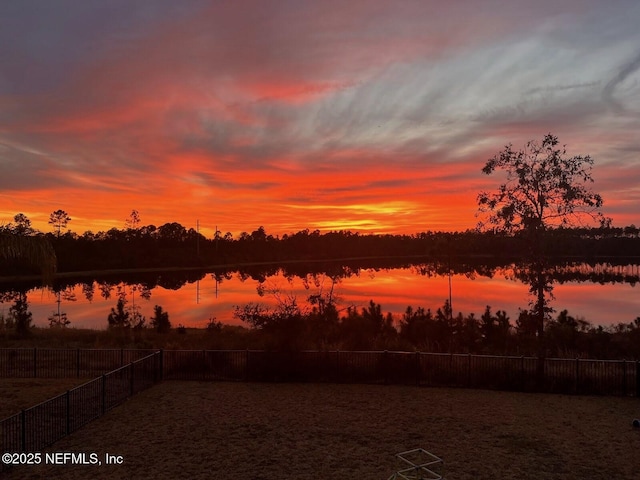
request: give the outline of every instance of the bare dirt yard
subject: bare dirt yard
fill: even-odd
[[[4,476],[8,480],[44,478],[59,479],[239,479],[262,480],[349,479],[386,480],[399,466],[395,453],[421,447],[445,459],[441,472],[447,480],[508,479],[549,479],[570,480],[603,479],[631,480],[640,478],[640,431],[631,428],[632,419],[640,417],[640,399],[532,394],[458,389],[365,385],[165,382],[140,394],[46,450],[50,452],[97,453],[102,465],[18,466]],[[122,465],[105,465],[106,453],[123,457]]]
[[[0,381],[0,420],[20,412],[21,409],[26,409],[56,396],[64,393],[68,390],[88,381],[88,379],[51,379],[29,378],[2,378]]]

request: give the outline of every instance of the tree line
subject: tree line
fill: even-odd
[[[53,248],[57,261],[57,272],[65,272],[122,269],[190,267],[202,267],[259,262],[278,262],[370,257],[431,257],[445,260],[463,257],[491,257],[504,261],[515,261],[527,257],[531,243],[526,233],[509,234],[504,232],[469,230],[462,232],[436,232],[430,231],[409,235],[381,235],[344,231],[332,231],[323,233],[306,229],[293,234],[271,235],[261,226],[249,233],[243,232],[235,238],[230,232],[223,235],[218,232],[210,239],[191,228],[187,228],[176,222],[166,223],[160,226],[131,223],[127,228],[77,234],[70,230],[64,231],[58,217],[54,232],[44,233],[31,229],[29,219],[22,214],[16,214],[15,222],[0,226],[0,235],[7,237],[43,237]],[[587,261],[602,257],[636,256],[640,248],[640,230],[633,225],[622,228],[611,227],[597,228],[560,228],[546,231],[541,242],[541,251],[547,259],[572,258]],[[3,261],[2,275],[34,274],[39,269],[20,258]]]
[[[273,309],[255,302],[235,307],[234,316],[242,321],[260,340],[259,347],[280,350],[320,349],[339,350],[391,350],[502,355],[538,355],[540,351],[536,314],[526,310],[520,310],[514,320],[501,310],[494,311],[488,304],[481,315],[454,313],[448,300],[435,310],[409,306],[399,319],[389,313],[384,314],[381,305],[371,300],[367,306],[360,308],[351,305],[339,311],[330,294],[308,296],[306,304],[300,305],[295,297],[281,297]],[[572,316],[566,309],[544,322],[544,355],[552,357],[640,359],[640,316],[630,323],[620,323],[609,327],[595,326],[585,319]]]

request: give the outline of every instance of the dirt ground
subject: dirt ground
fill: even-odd
[[[251,480],[316,479],[388,479],[400,466],[394,454],[420,447],[440,456],[445,464],[437,470],[448,480],[495,479],[556,479],[563,480],[606,479],[629,480],[640,478],[640,431],[631,428],[632,418],[640,418],[640,398],[585,397],[457,389],[396,386],[184,382],[165,382],[140,394],[50,448],[47,452],[96,453],[101,465],[48,465],[16,467],[4,476],[8,480],[44,478],[69,479],[247,479]],[[106,453],[124,458],[122,465],[106,465]]]
[[[20,412],[21,409],[25,409],[61,394],[74,387],[83,384],[91,379],[56,379],[24,378],[2,378],[0,381],[0,420]]]

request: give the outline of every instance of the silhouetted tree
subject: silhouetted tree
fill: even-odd
[[[501,169],[506,173],[506,182],[500,185],[495,193],[480,192],[477,199],[479,214],[485,218],[478,224],[480,229],[523,235],[530,246],[529,256],[531,264],[526,267],[530,272],[530,292],[536,296],[531,309],[536,319],[536,332],[540,349],[539,356],[544,356],[543,347],[544,323],[552,311],[548,303],[552,288],[550,280],[545,274],[545,260],[542,248],[545,231],[550,229],[581,224],[585,219],[598,221],[603,228],[611,222],[600,213],[603,202],[600,195],[591,191],[588,186],[592,182],[591,171],[593,160],[590,156],[580,156],[566,157],[566,147],[559,147],[557,137],[547,133],[541,143],[529,140],[524,149],[515,151],[510,143],[502,151],[487,161],[481,172],[489,175]]]
[[[306,322],[308,326],[310,337],[315,344],[316,348],[321,350],[329,347],[337,342],[339,323],[339,314],[336,303],[336,297],[334,294],[334,289],[339,279],[336,275],[330,277],[330,285],[328,289],[324,290],[324,283],[325,277],[321,278],[314,275],[308,275],[303,278],[303,284],[307,290],[310,288],[310,280],[315,286],[317,291],[306,298],[311,307],[311,311],[307,316]]]
[[[520,310],[518,317],[516,320],[516,332],[518,339],[518,346],[525,352],[519,352],[522,353],[532,354],[536,346],[537,324],[537,317],[528,310]]]
[[[415,346],[417,350],[426,351],[440,351],[440,340],[437,335],[437,325],[430,309],[425,311],[423,307],[419,307],[414,310],[412,306],[408,306],[399,323],[401,338]]]
[[[17,334],[21,337],[27,337],[30,333],[32,318],[32,313],[29,311],[28,306],[27,297],[25,292],[20,292],[16,295],[14,303],[9,310],[9,316],[12,320]]]
[[[589,323],[583,319],[574,317],[568,314],[566,309],[560,312],[555,319],[548,322],[546,329],[547,344],[555,350],[555,354],[565,356],[577,356],[580,349],[580,341],[582,336],[586,334],[590,327]]]
[[[125,309],[126,301],[124,298],[119,298],[115,308],[112,307],[110,312],[108,316],[108,322],[109,328],[129,328],[131,325],[130,313]]]
[[[94,295],[95,291],[95,287],[94,282],[82,282],[81,285],[82,292],[84,297],[90,302],[92,302]]]
[[[288,296],[278,301],[277,307],[272,310],[258,303],[250,303],[243,306],[236,306],[234,310],[234,316],[249,325],[255,330],[259,330],[266,342],[266,348],[287,351],[300,349],[305,341],[306,317],[300,309],[294,297]]]
[[[507,351],[511,327],[507,313],[499,309],[494,316],[491,311],[491,307],[487,305],[485,311],[481,317],[480,322],[480,330],[482,337],[482,341],[487,351],[493,353],[504,353]]]
[[[480,224],[482,228],[493,227],[509,233],[524,231],[529,232],[540,232],[553,227],[579,225],[586,216],[599,221],[602,226],[608,225],[611,221],[602,215],[600,209],[603,203],[601,196],[591,191],[587,185],[593,182],[591,175],[593,160],[590,156],[566,157],[566,147],[558,148],[558,138],[548,133],[540,144],[530,140],[522,151],[514,151],[511,144],[507,145],[503,151],[488,160],[482,171],[488,176],[497,170],[505,170],[507,177],[506,183],[501,184],[497,193],[481,192],[478,196],[479,212],[488,214],[486,220]]]
[[[14,220],[15,224],[12,227],[13,232],[18,235],[31,235],[36,232],[32,227],[31,220],[29,220],[27,216],[22,213],[19,213],[14,216]]]
[[[52,225],[57,232],[57,236],[60,237],[62,229],[66,229],[68,224],[71,220],[71,218],[66,211],[60,209],[51,213],[48,223]]]
[[[157,231],[158,237],[162,240],[171,243],[177,243],[184,242],[187,238],[187,231],[185,227],[180,224],[176,222],[167,223],[159,227]]]
[[[139,228],[141,221],[138,210],[133,209],[135,210],[132,210],[129,216],[125,221],[125,228],[135,230]]]
[[[380,305],[371,300],[359,313],[355,307],[348,307],[346,311],[346,315],[341,318],[340,327],[340,334],[342,342],[345,348],[357,350],[374,348],[377,349],[385,349],[393,346],[397,338],[397,331],[394,326],[391,314],[383,315]]]
[[[50,328],[60,328],[68,326],[70,323],[66,313],[61,311],[61,305],[63,300],[73,302],[77,300],[74,292],[72,288],[67,288],[63,289],[57,289],[56,294],[57,311],[54,311],[51,316],[48,317]]]
[[[159,333],[164,333],[168,332],[171,328],[171,324],[169,320],[169,316],[168,312],[164,311],[162,307],[158,305],[154,305],[154,314],[150,321],[152,327]]]
[[[135,332],[136,331],[143,330],[146,326],[146,317],[142,315],[138,309],[130,309],[130,323]]]

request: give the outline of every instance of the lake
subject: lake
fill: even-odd
[[[49,289],[37,287],[29,289],[27,297],[35,326],[47,326],[49,316],[59,311],[66,313],[70,327],[100,329],[107,328],[107,316],[116,304],[119,291],[127,300],[127,307],[135,306],[148,320],[153,314],[153,305],[160,305],[168,312],[172,326],[205,327],[211,318],[226,324],[242,324],[233,315],[234,307],[256,301],[273,307],[280,301],[295,298],[298,304],[306,308],[309,295],[326,294],[332,289],[339,307],[355,306],[360,309],[373,300],[381,305],[383,313],[390,312],[398,319],[408,306],[429,308],[435,311],[448,299],[450,286],[454,313],[481,315],[488,304],[494,310],[505,310],[514,324],[520,309],[527,309],[529,300],[528,286],[517,279],[513,267],[455,269],[450,276],[433,266],[417,264],[390,268],[359,268],[343,270],[338,277],[321,272],[292,275],[272,266],[268,271],[257,273],[234,271],[192,274],[189,279],[176,278],[174,273],[146,274],[143,281],[114,277],[107,280],[86,280],[84,285],[71,282],[62,289],[60,295]],[[611,265],[607,263],[597,263],[592,265],[580,264],[565,266],[556,270],[553,306],[557,312],[566,308],[573,317],[582,317],[596,326],[631,322],[640,315],[640,296],[636,287],[640,267],[636,264]],[[0,314],[7,315],[11,302],[0,303]]]

